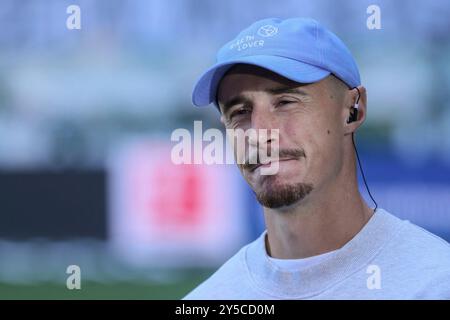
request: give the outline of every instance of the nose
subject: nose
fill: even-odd
[[[255,104],[252,114],[251,119],[251,124],[252,128],[257,130],[260,129],[270,129],[275,128],[276,124],[276,117],[274,113],[270,111],[271,107],[268,102],[265,101],[258,106]]]
[[[274,113],[270,111],[270,106],[259,106],[254,108],[252,113],[251,124],[251,129],[254,129],[256,132],[256,136],[252,135],[249,136],[249,145],[259,148],[264,147],[264,144],[267,144],[269,148],[271,144],[279,141],[279,122]]]

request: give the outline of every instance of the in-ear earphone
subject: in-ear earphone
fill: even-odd
[[[357,121],[358,117],[359,103],[360,96],[360,92],[358,88],[357,87],[353,88],[356,89],[358,93],[357,99],[355,104],[351,109],[354,111],[350,113],[350,117],[348,118],[347,123],[349,123]]]

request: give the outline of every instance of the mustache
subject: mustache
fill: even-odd
[[[299,159],[302,157],[306,157],[305,153],[303,149],[280,149],[278,152],[278,157],[274,158],[275,160],[287,158],[292,159]],[[250,157],[246,157],[244,164],[242,164],[242,168],[251,171],[263,164],[260,157],[259,152],[256,154],[256,163],[250,163]],[[267,149],[267,157],[271,157],[271,149]]]

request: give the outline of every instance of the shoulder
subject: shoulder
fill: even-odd
[[[224,299],[228,296],[235,296],[236,288],[243,284],[247,276],[247,270],[245,262],[245,251],[249,245],[247,245],[242,248],[232,257],[227,261],[215,272],[208,278],[183,298],[183,300],[197,300]]]
[[[402,225],[394,239],[387,246],[383,252],[382,256],[387,259],[391,270],[402,278],[410,281],[409,285],[414,286],[417,298],[424,299],[430,298],[435,299],[450,299],[450,245],[448,242],[434,234],[408,221],[402,221]]]
[[[450,268],[450,245],[448,242],[427,230],[407,220],[402,220],[394,215],[393,215],[385,210],[381,210],[385,221],[392,225],[396,226],[393,232],[392,231],[393,236],[387,244],[385,252],[397,256],[402,259],[413,258],[416,262],[425,261],[434,262],[440,264],[444,263]]]
[[[426,260],[438,262],[438,264],[444,263],[446,266],[450,268],[450,244],[443,239],[425,229],[414,224],[408,221],[404,221],[404,226],[401,231],[398,238],[399,238],[404,250],[414,253],[415,258],[421,260],[428,259]],[[422,259],[418,258],[422,257]]]

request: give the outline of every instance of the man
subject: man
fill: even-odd
[[[272,175],[261,175],[262,164],[244,163],[238,167],[264,209],[264,216],[267,229],[258,239],[243,248],[207,280],[187,295],[185,299],[442,299],[450,299],[450,244],[407,221],[402,221],[381,208],[372,209],[365,202],[358,189],[353,134],[366,119],[367,101],[366,89],[361,85],[358,68],[350,52],[338,37],[313,20],[296,18],[287,20],[267,19],[255,23],[241,33],[219,51],[216,64],[204,73],[194,88],[193,103],[200,106],[215,102],[220,109],[222,121],[226,128],[243,129],[278,129],[279,134],[275,142],[272,136],[264,141],[248,139],[248,144],[267,145],[277,143],[279,147],[278,172]]]

